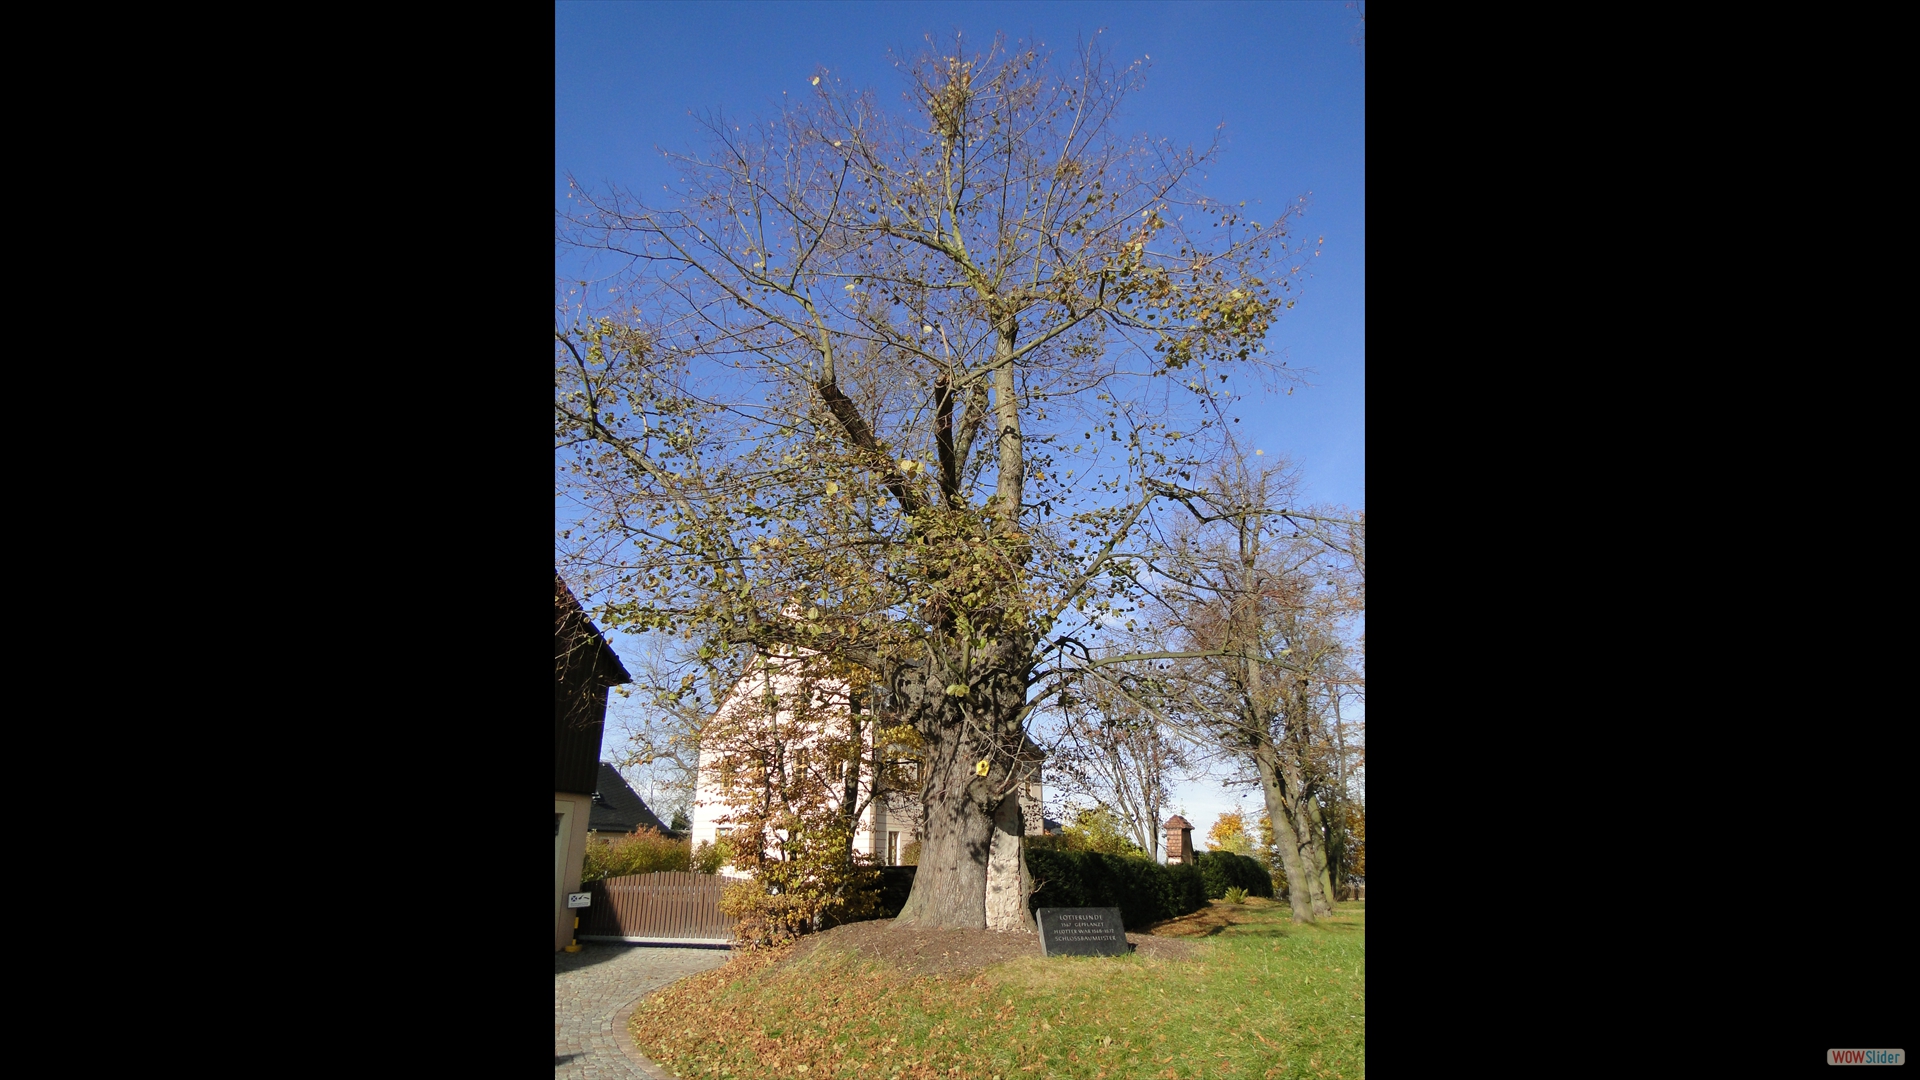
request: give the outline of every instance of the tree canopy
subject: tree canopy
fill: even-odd
[[[674,634],[704,672],[716,700],[756,654],[800,648],[876,678],[889,721],[910,725],[925,739],[921,868],[902,920],[937,925],[1014,927],[1028,921],[1017,761],[1032,708],[1098,667],[1125,659],[1095,654],[1105,628],[1125,620],[1140,589],[1139,532],[1159,499],[1190,491],[1219,448],[1237,394],[1288,374],[1264,343],[1301,270],[1287,227],[1295,202],[1271,212],[1205,196],[1193,184],[1218,145],[1195,149],[1120,132],[1116,112],[1142,76],[1091,46],[1064,59],[1003,40],[972,54],[957,40],[899,64],[906,88],[900,108],[820,70],[807,92],[760,121],[706,116],[704,150],[671,156],[678,177],[659,198],[576,185],[557,239],[593,257],[594,277],[560,284],[555,325],[555,432],[563,494],[578,512],[560,537],[560,558],[591,593],[606,627]]]

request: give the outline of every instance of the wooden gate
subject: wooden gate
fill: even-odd
[[[605,879],[585,886],[592,899],[582,918],[578,939],[585,941],[617,941],[630,943],[723,945],[732,943],[736,922],[720,913],[718,904],[723,887],[746,879],[686,872],[664,872]]]

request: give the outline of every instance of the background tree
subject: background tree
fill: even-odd
[[[1290,884],[1285,876],[1276,834],[1270,814],[1263,813],[1256,822],[1252,854],[1265,864],[1279,887],[1284,890],[1289,888]]]
[[[674,158],[682,172],[661,201],[574,186],[575,212],[560,221],[560,242],[597,256],[598,283],[563,287],[556,325],[556,442],[563,479],[583,513],[560,537],[564,559],[595,588],[605,626],[674,634],[695,649],[716,699],[760,656],[799,648],[875,673],[895,714],[923,740],[921,867],[899,921],[932,926],[1029,926],[1018,762],[1034,701],[1050,699],[1093,667],[1104,620],[1125,613],[1138,588],[1130,542],[1147,505],[1213,454],[1235,372],[1281,376],[1262,343],[1300,266],[1285,243],[1285,218],[1201,196],[1189,184],[1212,154],[1118,134],[1114,112],[1141,77],[1089,47],[1060,70],[1038,49],[1001,43],[968,57],[958,42],[905,64],[907,109],[895,112],[820,71],[811,93],[764,122],[709,116],[707,151]]]
[[[1172,783],[1191,776],[1194,766],[1186,744],[1170,733],[1151,712],[1104,679],[1084,679],[1072,694],[1062,694],[1053,713],[1057,722],[1047,771],[1060,794],[1083,796],[1105,810],[1141,851],[1158,861]]]
[[[690,814],[696,791],[698,761],[703,729],[712,712],[713,702],[696,682],[682,682],[690,664],[685,660],[676,661],[668,655],[656,651],[637,653],[628,662],[634,682],[617,689],[609,704],[605,750],[658,816],[678,821]],[[676,832],[686,826],[674,824]]]
[[[1162,537],[1148,630],[1181,658],[1136,665],[1132,685],[1143,700],[1156,696],[1168,714],[1260,784],[1296,920],[1330,913],[1335,894],[1325,849],[1327,819],[1319,797],[1338,782],[1325,690],[1359,679],[1343,665],[1356,591],[1342,582],[1352,575],[1326,540],[1327,530],[1359,521],[1341,512],[1310,513],[1290,506],[1297,494],[1298,475],[1283,463],[1250,473],[1235,457],[1212,474],[1207,485],[1180,493],[1191,518]]]
[[[1090,851],[1111,855],[1131,855],[1147,857],[1148,853],[1123,832],[1122,824],[1118,817],[1106,808],[1105,807],[1080,808],[1069,812],[1069,820],[1063,823],[1057,846],[1070,850]]]
[[[1248,833],[1243,813],[1238,810],[1220,814],[1208,831],[1207,840],[1210,850],[1226,851],[1243,855],[1251,855],[1255,849],[1253,839]]]
[[[1366,876],[1366,854],[1365,809],[1364,800],[1355,800],[1348,804],[1349,808],[1347,817],[1349,830],[1352,837],[1351,854],[1349,865],[1351,876],[1364,880]]]

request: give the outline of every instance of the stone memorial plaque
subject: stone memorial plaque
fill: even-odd
[[[1106,955],[1126,955],[1130,952],[1119,908],[1039,908],[1035,913],[1044,954],[1048,956],[1068,955],[1083,956]]]

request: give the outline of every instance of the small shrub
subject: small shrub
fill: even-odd
[[[851,851],[849,828],[842,822],[808,823],[791,819],[777,857],[767,853],[751,869],[752,881],[727,887],[722,894],[721,912],[739,921],[738,939],[749,945],[774,945],[810,931],[878,916],[882,875],[869,856]]]
[[[581,880],[582,884],[605,879],[640,874],[674,871],[684,872],[690,869],[691,847],[688,841],[673,839],[644,826],[631,834],[601,840],[596,835],[588,845],[584,854]]]
[[[1248,894],[1246,889],[1238,887],[1231,887],[1225,890],[1224,898],[1227,902],[1235,904],[1244,904]]]
[[[732,851],[723,838],[718,842],[703,841],[692,851],[690,861],[692,870],[704,874],[717,874],[722,866],[730,863]]]
[[[900,855],[900,865],[907,866],[917,866],[922,850],[922,842],[916,839],[905,846]]]
[[[745,881],[724,887],[718,907],[722,914],[738,920],[737,939],[747,946],[779,946],[811,928],[811,913],[804,910],[799,898],[790,894],[771,894],[757,881]]]

